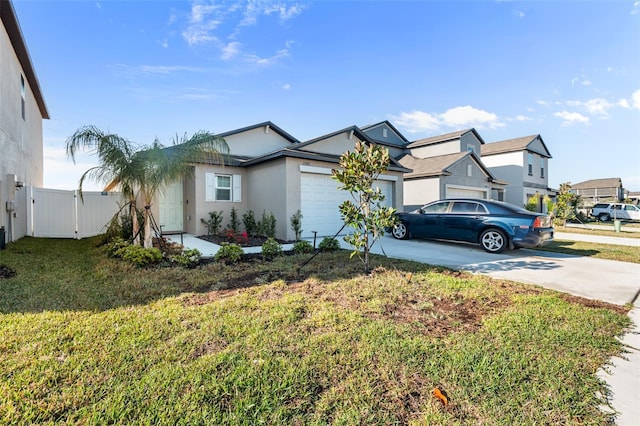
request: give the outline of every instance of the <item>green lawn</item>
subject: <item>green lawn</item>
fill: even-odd
[[[529,286],[418,264],[375,257],[376,268],[370,276],[361,275],[362,265],[347,252],[322,253],[298,274],[298,266],[308,257],[286,256],[271,262],[257,261],[230,266],[211,264],[192,269],[137,269],[105,256],[96,239],[76,241],[23,238],[0,253],[0,263],[17,270],[14,278],[0,280],[0,424],[277,424],[289,425],[358,424],[472,424],[608,424],[609,418],[600,412],[598,394],[607,392],[594,373],[622,348],[616,338],[629,323],[625,309]],[[450,402],[445,407],[431,395],[436,386],[448,395]]]

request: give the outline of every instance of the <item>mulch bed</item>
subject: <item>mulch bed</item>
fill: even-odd
[[[0,265],[0,279],[9,278],[13,277],[16,275],[16,271],[9,267],[4,265]]]
[[[242,247],[261,247],[268,238],[264,237],[248,237],[244,240],[241,241],[232,239],[222,235],[201,235],[197,237],[197,238],[219,245],[223,243],[233,243],[238,245]],[[276,239],[277,243],[284,244],[293,243],[296,241],[285,241]]]

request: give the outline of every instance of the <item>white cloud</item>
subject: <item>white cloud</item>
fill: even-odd
[[[469,127],[494,129],[500,127],[504,127],[504,123],[500,122],[497,115],[467,105],[467,106],[456,107],[449,109],[443,113],[437,114],[420,111],[404,112],[397,116],[392,116],[392,120],[410,133],[415,133],[427,131],[436,131],[443,127],[456,128],[464,128]]]
[[[630,13],[632,14],[636,14],[640,13],[640,1],[635,1],[633,5],[632,9]]]
[[[414,111],[410,112],[403,112],[398,116],[392,116],[392,120],[399,126],[404,128],[410,133],[416,133],[426,131],[431,131],[438,130],[440,123],[436,115],[434,115],[420,111]]]
[[[262,67],[266,67],[271,66],[278,62],[281,59],[289,56],[289,52],[288,49],[282,49],[278,51],[271,57],[260,57],[256,55],[250,54],[245,55],[245,60],[250,63]]]
[[[221,59],[225,60],[229,60],[235,57],[239,54],[241,45],[241,43],[237,42],[231,42],[222,48],[222,50]]]
[[[628,100],[626,99],[620,99],[617,104],[619,106],[626,109],[630,109],[631,107]]]
[[[589,118],[577,112],[562,111],[554,113],[554,117],[555,116],[563,120],[562,123],[563,126],[567,126],[575,124],[590,124]]]
[[[290,54],[289,46],[292,42],[286,41],[287,49],[278,50],[272,57],[262,57],[252,51],[252,46],[246,40],[242,40],[243,28],[259,25],[260,17],[268,17],[277,18],[281,24],[301,14],[306,7],[300,4],[286,1],[278,1],[274,2],[262,0],[234,1],[230,3],[217,2],[213,0],[195,0],[192,4],[186,28],[182,32],[183,37],[189,45],[198,45],[209,44],[220,50],[220,59],[226,61],[242,57],[246,62],[260,66],[268,66]]]
[[[525,12],[518,10],[514,10],[514,15],[519,18],[524,18],[526,16]]]
[[[504,123],[500,123],[496,114],[491,113],[468,106],[456,107],[448,110],[439,116],[446,126],[453,127],[474,127],[483,128],[487,127],[493,129],[500,127],[504,127]]]
[[[638,90],[636,90],[632,95],[632,104],[635,109],[639,109],[640,111],[640,89]]]
[[[291,85],[287,83],[285,85],[284,83],[281,87],[283,90],[288,91],[291,89]]]
[[[522,115],[518,115],[511,119],[514,121],[523,122],[527,121],[531,121],[534,120],[530,117]]]
[[[179,66],[149,65],[141,65],[132,69],[143,73],[154,74],[163,74],[167,75],[176,72],[202,72],[203,68],[184,66]]]

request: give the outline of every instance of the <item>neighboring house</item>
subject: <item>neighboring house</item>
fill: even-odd
[[[302,237],[312,237],[315,232],[318,237],[332,236],[339,231],[343,224],[337,207],[350,196],[347,192],[338,189],[338,182],[331,178],[331,170],[337,167],[340,155],[348,150],[352,151],[357,140],[369,144],[376,143],[359,128],[354,126],[302,143],[270,121],[219,134],[227,143],[232,155],[225,165],[215,164],[195,164],[193,177],[168,188],[153,208],[158,222],[166,232],[178,230],[198,235],[206,233],[206,228],[200,219],[207,219],[210,211],[223,211],[223,227],[228,227],[231,209],[235,207],[239,219],[250,209],[259,221],[263,213],[273,213],[276,219],[276,237],[290,241],[296,237],[290,226],[290,218],[299,209],[302,213]],[[403,196],[402,174],[409,171],[393,160],[386,174],[382,175],[377,183],[387,197],[388,205],[401,209]]]
[[[543,201],[545,196],[555,199],[556,191],[548,187],[548,160],[552,158],[550,153],[540,135],[528,136],[484,144],[481,148],[481,159],[494,176],[509,183],[505,190],[504,201],[522,207],[527,203],[528,199],[534,196],[538,196],[538,210],[543,212],[545,207]]]
[[[0,0],[0,15],[2,26],[0,33],[0,210],[0,226],[4,227],[6,241],[13,241],[23,236],[27,228],[26,215],[18,212],[26,212],[26,197],[17,195],[25,185],[43,186],[43,118],[48,120],[49,116],[33,65],[12,4],[9,0]]]
[[[571,185],[571,188],[574,193],[580,197],[581,207],[586,208],[590,208],[595,204],[602,201],[622,201],[625,197],[625,191],[623,187],[622,180],[619,178],[604,178],[600,179],[594,179],[581,182]]]
[[[408,211],[431,201],[447,198],[461,197],[502,199],[506,183],[496,178],[492,173],[482,162],[479,155],[484,141],[475,129],[468,129],[422,139],[412,142],[406,142],[400,154],[396,157],[401,165],[413,171],[404,175],[404,209]]]

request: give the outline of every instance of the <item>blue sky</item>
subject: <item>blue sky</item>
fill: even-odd
[[[410,141],[475,126],[486,143],[540,133],[553,157],[549,164],[549,185],[618,176],[628,190],[640,191],[640,1],[319,1],[157,1],[14,0],[14,5],[52,118],[44,123],[45,165],[44,187],[74,189],[81,174],[96,161],[83,155],[75,166],[64,154],[65,139],[81,126],[91,124],[145,145],[157,138],[168,146],[174,136],[199,131],[223,132],[269,120],[303,141],[353,125],[363,126],[389,119]]]

